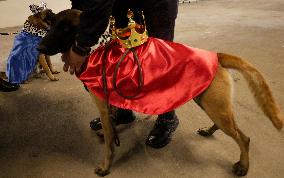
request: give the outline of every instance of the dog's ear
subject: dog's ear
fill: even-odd
[[[36,14],[36,16],[40,18],[40,19],[44,21],[47,15],[48,11],[47,10],[43,10],[45,11],[42,11]]]
[[[41,12],[35,15],[41,22],[48,25],[49,27],[55,19],[55,14],[51,11],[53,10],[47,9],[45,10],[44,10]]]
[[[56,14],[52,12],[53,11],[49,9],[45,15],[45,21],[47,21],[50,25],[55,22],[56,18],[55,20],[55,16]]]

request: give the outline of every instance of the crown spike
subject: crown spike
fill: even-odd
[[[145,25],[145,21],[143,22],[144,24],[140,24],[136,23],[133,19],[134,15],[134,13],[129,9],[127,13],[127,16],[129,20],[128,22],[128,26],[124,28],[116,28],[115,25],[115,21],[114,17],[110,16],[109,20],[110,24],[110,28],[109,26],[112,35],[114,39],[118,39],[123,48],[132,48],[140,45],[146,42],[148,38],[147,31]],[[144,21],[144,16],[142,11],[142,17]]]
[[[111,17],[110,15],[109,20],[110,23],[109,30],[113,38],[115,38],[116,34],[115,33],[115,19],[112,15]]]
[[[133,19],[134,15],[134,13],[129,9],[128,8],[127,16],[129,19]]]

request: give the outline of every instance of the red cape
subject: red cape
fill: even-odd
[[[143,80],[144,85],[140,93],[133,99],[127,99],[119,95],[115,90],[112,83],[115,67],[120,58],[126,50],[120,46],[116,40],[111,41],[107,50],[104,46],[97,48],[89,57],[84,70],[78,77],[94,94],[101,98],[105,98],[103,89],[102,70],[102,62],[105,57],[107,58],[106,63],[107,85],[109,96],[109,103],[115,106],[148,114],[161,114],[175,109],[203,92],[211,83],[217,70],[218,64],[217,53],[203,50],[176,43],[153,38],[149,38],[147,42],[135,48],[142,66]],[[121,63],[117,76],[117,87],[124,95],[131,95],[137,92],[139,75],[138,68],[134,59],[133,53],[129,52],[125,59]]]

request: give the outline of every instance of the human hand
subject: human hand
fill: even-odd
[[[75,72],[80,72],[81,67],[84,62],[85,62],[86,58],[85,56],[82,56],[76,53],[70,48],[71,49],[67,52],[62,54],[61,58],[64,63],[63,70],[66,72],[68,72],[68,69],[70,73],[72,76]]]

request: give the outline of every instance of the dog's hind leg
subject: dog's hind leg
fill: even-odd
[[[232,104],[231,78],[228,72],[223,67],[219,66],[215,77],[209,88],[200,96],[200,104],[204,110],[214,123],[217,126],[212,126],[214,131],[217,127],[229,136],[233,138],[239,146],[241,152],[240,156],[240,160],[233,166],[233,173],[238,176],[242,176],[246,175],[249,167],[249,141],[250,141],[249,137],[245,136],[242,132],[237,126],[234,120]]]
[[[198,129],[197,133],[202,136],[205,137],[209,137],[213,135],[213,133],[219,129],[217,125],[216,124],[212,124],[214,125],[210,127],[205,127]],[[199,105],[201,108],[201,109],[205,110],[204,109],[201,104],[200,101],[201,103],[201,97],[202,95],[198,96],[194,98],[195,103]]]
[[[103,133],[104,133],[105,149],[104,162],[95,169],[95,173],[99,175],[100,176],[104,176],[108,174],[109,172],[110,166],[111,166],[114,154],[114,143],[113,145],[114,139],[114,132],[112,124],[110,119],[109,112],[107,105],[107,103],[96,96],[91,92],[89,92],[94,102],[97,106],[100,112],[100,116],[102,125]]]
[[[212,136],[215,131],[219,129],[217,125],[215,123],[214,125],[208,128],[201,128],[196,132],[200,135],[206,137]]]

